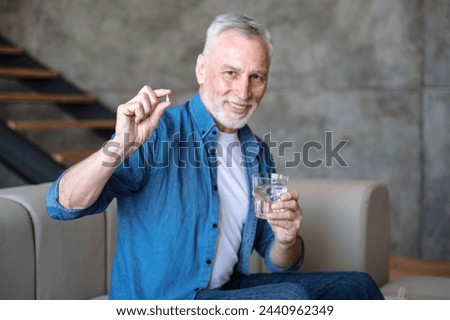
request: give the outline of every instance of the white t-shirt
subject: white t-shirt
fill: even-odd
[[[219,287],[228,281],[238,260],[238,252],[240,247],[242,235],[242,230],[248,210],[249,192],[247,182],[245,167],[241,166],[242,159],[241,148],[237,134],[231,134],[220,132],[218,136],[216,157],[220,164],[217,169],[218,181],[218,190],[220,198],[220,215],[218,239],[215,258],[213,262],[211,278],[208,287],[212,289]]]

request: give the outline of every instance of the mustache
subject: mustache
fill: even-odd
[[[222,101],[224,103],[231,103],[243,106],[252,106],[256,105],[256,102],[251,100],[244,100],[237,98],[223,98]]]

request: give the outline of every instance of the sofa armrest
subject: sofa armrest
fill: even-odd
[[[33,226],[27,210],[18,203],[0,196],[0,300],[23,299],[35,299],[35,257],[33,233]]]
[[[2,256],[0,259],[12,259],[11,250],[19,250],[18,244],[23,242],[32,247],[33,264],[29,263],[33,283],[28,286],[28,290],[33,290],[34,299],[84,299],[106,294],[106,230],[105,215],[94,215],[71,221],[63,221],[53,220],[48,216],[45,201],[50,183],[0,189],[0,199],[14,204],[14,211],[9,214],[1,208],[0,212],[2,216],[1,220],[6,219],[12,223],[15,220],[19,222],[9,228],[10,232],[21,232],[28,237],[15,242],[11,236],[11,240],[6,244],[9,256]],[[27,298],[24,293],[20,298]],[[27,224],[27,230],[22,231]],[[2,275],[4,270],[0,269]],[[22,221],[18,221],[20,217]]]
[[[369,273],[380,287],[388,281],[389,275],[390,240],[389,233],[389,203],[387,187],[377,182],[362,180],[331,180],[291,179],[289,183],[289,189],[298,191],[300,195],[300,202],[303,208],[304,219],[300,233],[305,243],[305,260],[301,272],[326,271],[361,271]],[[261,266],[262,271],[268,270]],[[258,263],[252,260],[253,264]],[[255,267],[251,270],[255,272]]]

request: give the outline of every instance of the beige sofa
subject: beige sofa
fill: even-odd
[[[107,296],[110,277],[110,268],[114,253],[115,243],[115,217],[116,207],[113,202],[105,213],[87,217],[72,221],[58,221],[50,219],[46,214],[45,197],[50,184],[43,184],[9,188],[0,190],[0,299],[89,299]],[[306,261],[301,271],[319,271],[352,270],[365,271],[371,274],[386,295],[396,296],[400,286],[406,287],[406,298],[450,298],[445,296],[446,292],[438,292],[438,297],[431,295],[417,295],[423,288],[413,288],[412,296],[408,297],[408,283],[388,283],[390,247],[389,234],[389,206],[388,191],[384,185],[371,181],[314,180],[290,180],[290,187],[299,191],[304,212],[304,223],[302,227],[302,235],[306,244]],[[254,254],[252,258],[252,271],[266,271],[260,258]]]

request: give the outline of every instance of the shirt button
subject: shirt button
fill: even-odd
[[[215,222],[213,225],[212,223],[212,228],[216,229],[218,226]]]
[[[214,191],[217,191],[218,190],[217,185],[214,185],[213,188]]]
[[[210,259],[207,259],[206,262],[206,264],[210,265],[212,262]]]
[[[213,135],[216,135],[217,133],[216,129],[215,131],[214,129],[212,132]]]

